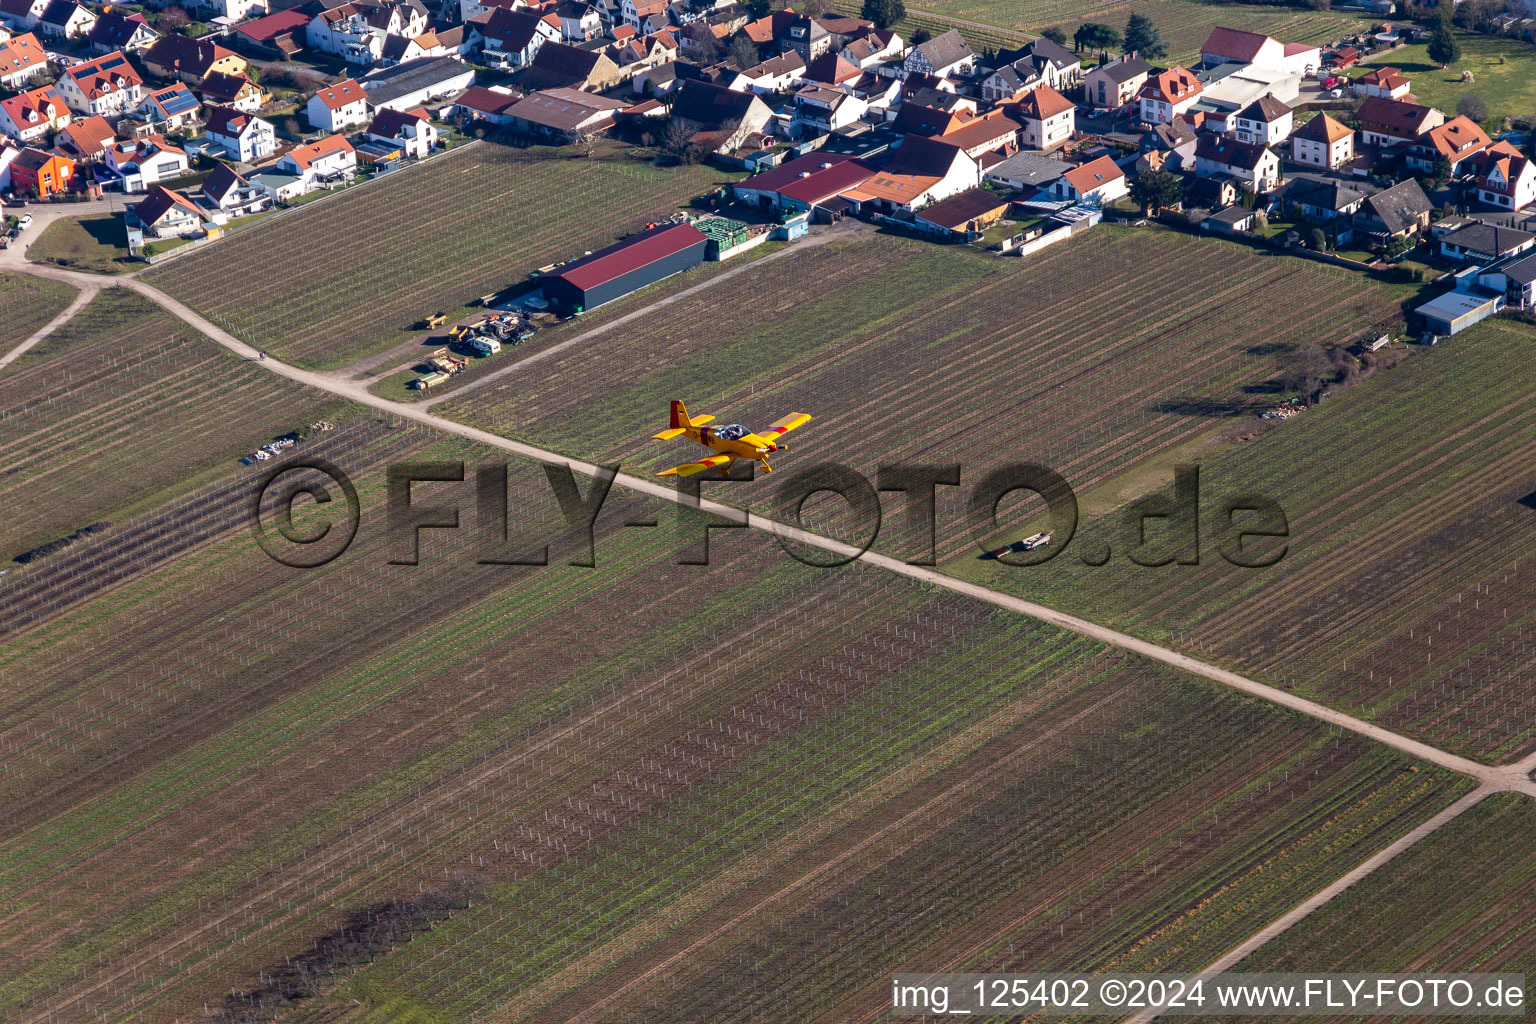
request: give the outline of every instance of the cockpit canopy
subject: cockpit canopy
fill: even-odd
[[[739,424],[727,424],[715,428],[712,432],[716,437],[725,440],[738,440],[749,433],[748,429],[744,426]]]

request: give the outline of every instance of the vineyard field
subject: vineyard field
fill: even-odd
[[[540,160],[527,151],[478,142],[306,209],[288,213],[146,273],[145,280],[178,297],[242,340],[306,367],[329,370],[404,343],[416,335],[415,324],[436,310],[454,314],[480,296],[516,284],[538,267],[606,245],[730,179],[728,173],[698,165],[663,170],[617,155],[597,160],[563,153]]]
[[[1536,747],[1536,680],[1533,675],[1536,583],[1529,569],[1536,563],[1536,406],[1525,371],[1536,329],[1498,318],[1457,336],[1455,346],[1423,350],[1238,449],[1214,454],[1202,464],[1201,491],[1211,503],[1224,494],[1267,494],[1284,508],[1291,534],[1284,559],[1271,569],[1238,569],[1205,547],[1198,566],[1137,567],[1124,558],[1094,569],[1069,556],[1014,574],[960,558],[953,570],[1167,641],[1171,637],[1202,654],[1468,756],[1498,761]],[[1126,538],[1088,528],[1082,540],[1125,550]]]
[[[226,466],[282,433],[343,412],[348,404],[252,367],[124,288],[107,288],[79,313],[0,374],[11,400],[0,417],[0,460],[8,469],[0,479],[0,500],[10,512],[0,530],[0,556],[8,559],[32,547],[152,503],[217,467]]]
[[[68,285],[31,276],[0,274],[0,355],[13,345],[25,340],[68,306],[75,293]]]
[[[1196,965],[1463,792],[1467,783],[1350,737],[1054,629],[867,568],[809,569],[760,534],[716,533],[709,567],[680,564],[670,510],[653,531],[624,527],[654,507],[636,496],[614,496],[597,526],[594,569],[565,565],[580,550],[556,544],[548,567],[477,564],[486,538],[474,529],[422,533],[419,566],[389,565],[398,548],[384,525],[382,462],[486,459],[481,448],[385,422],[349,425],[362,441],[328,452],[358,482],[362,530],[345,555],[317,572],[299,572],[267,560],[242,522],[243,498],[223,509],[232,526],[168,563],[143,566],[108,593],[0,639],[0,898],[0,1015],[9,1021],[174,1020],[210,1007],[243,1011],[274,971],[349,920],[457,877],[477,878],[481,895],[430,930],[319,987],[303,1009],[323,1016],[359,1001],[381,1021],[419,1012],[561,1020],[592,1002],[596,1018],[627,1018],[670,1004],[671,1019],[696,1020],[700,972],[734,977],[733,1020],[785,1005],[793,1018],[869,1019],[883,1012],[874,980],[901,964]],[[509,502],[531,523],[559,521],[542,471],[512,463]],[[84,577],[101,550],[61,552]],[[474,503],[469,483],[430,495]]]
[[[692,457],[691,447],[648,440],[664,423],[668,399],[683,398],[690,408],[759,427],[794,409],[816,416],[794,444],[873,476],[881,461],[959,462],[968,482],[1020,458],[1046,463],[1082,493],[1224,429],[1238,411],[1274,401],[1258,387],[1274,374],[1271,346],[1343,336],[1352,328],[1397,319],[1399,293],[1356,274],[1173,232],[1129,231],[1107,227],[1052,249],[1050,261],[995,260],[970,251],[890,239],[807,250],[646,317],[645,328],[604,335],[434,407],[478,426],[584,458],[621,461],[637,470],[656,471]],[[767,498],[769,483],[735,487],[725,500],[749,503]],[[872,293],[863,282],[884,274],[890,285]],[[1143,267],[1181,269],[1176,276],[1137,273]],[[776,460],[780,468],[806,458],[793,452]],[[625,380],[613,379],[615,365],[631,368]],[[970,543],[950,530],[948,547]]]
[[[1514,794],[1492,795],[1395,861],[1390,869],[1373,873],[1307,921],[1242,962],[1241,971],[1505,972],[1536,973],[1536,929],[1531,922],[1536,906],[1536,866],[1527,854],[1536,838],[1536,809],[1529,798]]]

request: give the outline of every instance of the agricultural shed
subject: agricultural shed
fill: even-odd
[[[709,238],[690,224],[659,225],[636,234],[602,250],[569,262],[542,277],[544,295],[555,305],[574,312],[587,311],[701,263],[705,258]]]
[[[1453,335],[1493,315],[1503,308],[1503,297],[1478,290],[1457,290],[1434,298],[1414,310],[1423,319],[1426,330],[1443,335]]]
[[[367,94],[368,105],[374,112],[385,108],[407,111],[439,98],[458,95],[474,83],[475,70],[454,57],[429,57],[410,61],[369,74],[361,83]]]
[[[926,231],[963,238],[972,233],[980,232],[1000,220],[1007,211],[1012,200],[985,189],[977,188],[963,192],[925,208],[915,216],[915,226]]]

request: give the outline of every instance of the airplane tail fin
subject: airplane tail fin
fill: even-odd
[[[684,402],[680,400],[674,400],[670,402],[671,410],[670,427],[674,429],[688,428],[691,424]]]

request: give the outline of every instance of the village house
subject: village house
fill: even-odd
[[[386,109],[378,112],[369,124],[364,133],[367,139],[399,144],[407,158],[425,158],[436,146],[440,137],[437,129],[423,111],[402,112]]]
[[[120,179],[124,191],[129,193],[142,192],[159,183],[175,179],[189,173],[189,161],[186,152],[168,144],[162,136],[152,135],[144,138],[117,143],[108,147],[104,155],[104,166]]]
[[[626,77],[618,65],[601,50],[586,49],[561,42],[551,41],[541,46],[518,84],[527,92],[556,88],[569,88],[583,91],[600,92],[619,84]]]
[[[1481,268],[1476,275],[1478,285],[1505,294],[1506,305],[1519,309],[1531,309],[1536,306],[1536,253],[1514,255]]]
[[[1018,149],[1019,136],[1022,126],[1000,109],[995,109],[982,116],[969,119],[941,136],[942,141],[959,147],[971,158],[980,162],[983,154],[994,153],[1010,155]]]
[[[1478,124],[1465,116],[1459,116],[1425,132],[1408,148],[1405,161],[1408,166],[1419,171],[1432,172],[1442,158],[1448,163],[1452,177],[1462,174],[1464,162],[1477,157],[1487,149],[1492,141]]]
[[[1193,72],[1181,67],[1174,67],[1148,77],[1137,95],[1141,121],[1148,124],[1167,124],[1186,111],[1199,99],[1204,86]]]
[[[122,53],[115,52],[70,67],[61,75],[57,83],[59,91],[71,109],[81,114],[97,114],[109,117],[123,114],[137,107],[143,97],[143,80]]]
[[[570,42],[587,42],[598,38],[604,33],[604,23],[596,7],[578,0],[562,0],[555,5],[553,12],[560,21],[563,38]]]
[[[1095,109],[1118,111],[1135,99],[1151,73],[1151,67],[1145,60],[1128,55],[1090,70],[1084,75],[1084,94],[1086,103]]]
[[[32,33],[21,33],[0,44],[0,87],[12,90],[22,90],[34,80],[46,74],[48,70],[48,60],[45,52]]]
[[[1278,184],[1280,173],[1280,159],[1274,151],[1258,144],[1242,142],[1230,137],[1206,134],[1200,138],[1195,149],[1196,173],[1203,177],[1225,176],[1233,180],[1242,190],[1250,192],[1264,192]]]
[[[1398,68],[1383,66],[1374,69],[1354,80],[1353,87],[1356,94],[1365,97],[1375,97],[1393,100],[1402,99],[1410,93],[1411,83]]]
[[[790,133],[795,138],[809,138],[827,134],[857,123],[869,108],[864,100],[843,91],[820,83],[806,83],[794,93],[794,111],[790,126]]]
[[[1137,172],[1150,169],[1158,169],[1174,172],[1192,171],[1194,167],[1194,153],[1197,143],[1197,133],[1187,120],[1180,118],[1168,124],[1156,125],[1142,136],[1137,163]]]
[[[1075,105],[1053,87],[1043,84],[1010,108],[1021,127],[1019,139],[1023,147],[1050,151],[1070,140],[1075,132]]]
[[[324,186],[336,184],[349,180],[355,175],[357,164],[356,152],[350,142],[342,135],[332,135],[314,142],[296,147],[283,155],[271,168],[280,174],[293,176],[299,180],[298,192],[303,194]]]
[[[982,80],[980,92],[982,100],[990,102],[1004,102],[1019,98],[1046,83],[1044,79],[1029,60],[1021,60],[1011,64],[1006,64],[993,71]]]
[[[1501,141],[1493,146],[1484,156],[1478,180],[1477,199],[1483,204],[1506,210],[1523,208],[1536,201],[1536,167],[1531,159],[1525,156],[1507,142]]]
[[[783,92],[795,85],[804,75],[806,64],[799,54],[793,51],[787,51],[780,55],[761,62],[743,71],[727,87],[740,91],[750,90],[762,96]]]
[[[240,162],[251,163],[269,156],[277,149],[274,125],[253,114],[219,106],[210,106],[205,109],[205,135],[210,142],[221,149],[229,158]]]
[[[798,53],[807,64],[833,50],[834,36],[816,20],[806,15],[785,11],[783,20],[774,26],[777,40],[782,50],[788,50]]]
[[[106,148],[116,141],[116,134],[111,124],[98,115],[75,120],[55,134],[52,140],[54,148],[80,164],[93,163],[103,158]]]
[[[0,23],[17,33],[25,33],[34,30],[40,22],[50,0],[0,0]]]
[[[959,147],[940,140],[908,135],[902,141],[891,163],[845,194],[856,202],[891,212],[915,210],[981,184],[980,166]]]
[[[484,55],[487,62],[515,68],[530,65],[544,43],[560,41],[561,33],[557,18],[539,16],[528,11],[496,8],[475,17],[469,24],[478,30],[484,41]]]
[[[1001,185],[1019,192],[1028,193],[1043,189],[1049,191],[1052,185],[1059,177],[1073,166],[1059,159],[1035,152],[1021,151],[986,169],[983,181]]]
[[[25,148],[9,163],[10,187],[18,193],[42,199],[65,194],[73,187],[76,171],[75,161],[64,155],[35,148]]]
[[[1293,112],[1289,106],[1270,95],[1265,95],[1236,113],[1229,132],[1239,141],[1259,144],[1265,146],[1278,146],[1290,135],[1293,125]]]
[[[1355,216],[1356,234],[1364,234],[1375,244],[1383,246],[1414,237],[1428,227],[1433,205],[1415,180],[1410,178],[1366,198]]]
[[[648,36],[668,28],[671,22],[667,0],[622,0],[621,9],[621,16],[623,23],[633,29],[638,36]]]
[[[70,109],[57,89],[52,85],[40,87],[0,100],[0,132],[23,144],[28,144],[47,138],[70,123],[72,119]]]
[[[924,73],[943,78],[967,76],[975,70],[976,55],[958,30],[952,29],[912,48],[904,60],[903,70],[909,73]]]
[[[1410,145],[1422,135],[1445,122],[1445,116],[1435,108],[1377,97],[1364,99],[1358,110],[1357,117],[1360,124],[1361,144],[1370,147],[1391,148]]]
[[[1488,263],[1528,251],[1536,244],[1536,234],[1497,224],[1491,224],[1478,220],[1466,224],[1441,236],[1437,243],[1438,254],[1444,258],[1465,263]]]
[[[157,185],[145,199],[134,206],[132,210],[146,236],[160,239],[191,236],[203,230],[204,219],[203,212],[190,200],[181,194]]]
[[[863,71],[834,52],[828,52],[808,64],[802,76],[803,82],[832,86],[850,92],[854,91],[854,85],[865,77]]]
[[[198,90],[199,94],[204,102],[226,106],[245,111],[257,111],[266,101],[267,97],[260,86],[244,75],[228,75],[215,72],[205,77]]]
[[[1292,158],[1295,162],[1311,167],[1334,170],[1354,160],[1354,132],[1325,113],[1319,113],[1291,135]]]
[[[1080,58],[1048,38],[1040,37],[1020,48],[1009,52],[1013,68],[1023,64],[1031,68],[1042,82],[1059,91],[1069,90],[1082,83],[1083,71]]]
[[[1289,183],[1279,196],[1285,208],[1309,223],[1323,226],[1329,229],[1336,243],[1349,241],[1355,214],[1361,209],[1367,197],[1365,190],[1335,180],[1319,181],[1307,179],[1298,179]]]
[[[177,82],[165,88],[147,91],[135,111],[136,116],[144,120],[155,130],[175,132],[197,121],[202,105],[185,83]]]
[[[158,34],[152,30],[141,14],[124,15],[110,12],[99,15],[86,39],[92,52],[102,54],[118,51],[129,53],[143,52],[158,39]]]
[[[332,86],[320,90],[307,101],[305,108],[306,117],[311,127],[334,133],[350,126],[366,123],[369,119],[367,94],[357,80],[348,78]]]
[[[1129,184],[1122,169],[1109,156],[1103,156],[1068,170],[1052,184],[1052,192],[1058,199],[1067,199],[1099,206],[1108,205],[1129,194]]]
[[[161,78],[180,80],[192,85],[200,83],[208,74],[216,72],[239,75],[245,73],[247,66],[246,59],[207,38],[193,39],[179,35],[167,35],[156,41],[143,55],[143,63],[148,72]]]
[[[687,80],[678,87],[670,115],[697,127],[696,142],[717,153],[735,150],[748,135],[763,131],[773,116],[772,110],[755,94],[737,92],[705,81]]]
[[[271,206],[271,199],[269,195],[226,164],[219,163],[203,183],[201,189],[204,200],[210,205],[231,216],[242,216],[262,211]]]
[[[1319,47],[1302,44],[1285,44],[1263,34],[1224,27],[1217,27],[1211,31],[1201,48],[1202,61],[1209,66],[1224,63],[1250,64],[1256,67],[1302,76],[1315,72],[1321,67],[1321,51]]]
[[[840,52],[843,57],[863,69],[868,69],[897,57],[906,49],[905,41],[893,31],[873,29],[849,41]]]
[[[96,14],[89,8],[73,0],[50,0],[36,26],[36,32],[43,37],[59,40],[74,40],[83,39],[89,35],[97,19]]]

